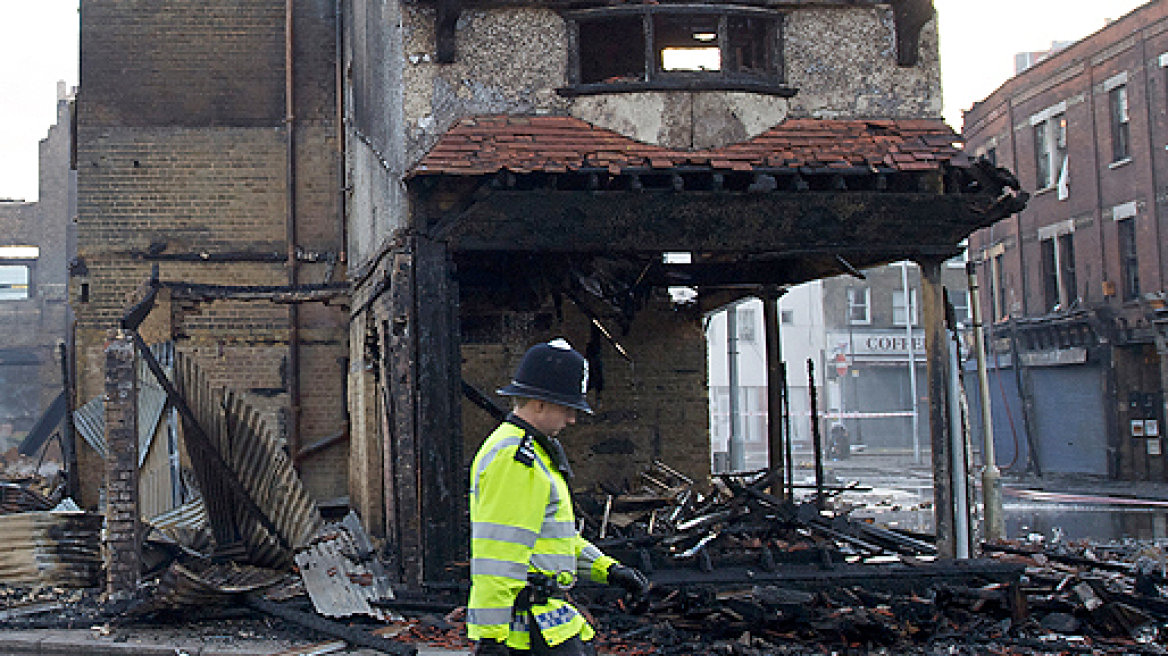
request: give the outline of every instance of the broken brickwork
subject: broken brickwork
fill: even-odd
[[[108,451],[105,474],[106,502],[107,589],[111,595],[132,593],[136,588],[142,572],[139,507],[137,382],[133,333],[125,330],[110,330],[105,351],[105,422]]]

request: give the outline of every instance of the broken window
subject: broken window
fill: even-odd
[[[651,88],[738,88],[739,83],[757,83],[759,91],[786,92],[780,85],[783,78],[778,51],[781,15],[772,11],[753,8],[727,8],[706,6],[643,5],[635,7],[615,7],[574,12],[567,17],[575,41],[575,63],[570,73],[574,93],[588,92],[587,85],[612,85],[592,92]]]

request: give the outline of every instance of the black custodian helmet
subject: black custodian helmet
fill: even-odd
[[[523,357],[510,384],[496,391],[499,395],[524,397],[558,404],[591,414],[593,410],[588,403],[586,395],[588,384],[588,361],[564,339],[558,338],[546,343],[538,344],[530,348]]]

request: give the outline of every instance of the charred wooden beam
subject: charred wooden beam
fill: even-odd
[[[385,653],[403,656],[414,656],[419,652],[414,645],[395,642],[343,624],[326,619],[314,613],[303,612],[287,606],[267,600],[258,595],[247,595],[246,604],[255,610],[292,623],[339,638],[355,646],[368,648]]]
[[[989,210],[995,199],[981,196],[870,192],[725,194],[712,192],[656,193],[589,192],[577,191],[534,193],[522,191],[498,191],[469,209],[449,236],[452,251],[558,251],[635,252],[778,253],[816,250],[836,253],[873,248],[893,254],[910,250],[911,244],[948,245],[953,249],[968,233],[1002,218]]]
[[[172,281],[160,281],[158,285],[169,290],[173,299],[198,302],[207,302],[221,300],[248,301],[267,301],[277,303],[285,303],[326,302],[347,296],[350,288],[348,283],[333,283],[286,286],[237,286],[202,284]]]

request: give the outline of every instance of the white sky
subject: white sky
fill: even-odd
[[[939,14],[940,43],[946,119],[955,130],[961,129],[961,111],[989,94],[1013,74],[1013,55],[1017,52],[1047,49],[1053,41],[1075,41],[1103,27],[1107,18],[1118,18],[1144,3],[1140,0],[934,0]],[[70,89],[78,84],[77,60],[78,0],[0,0],[0,198],[37,199],[37,146],[55,120],[57,80],[64,80]]]

